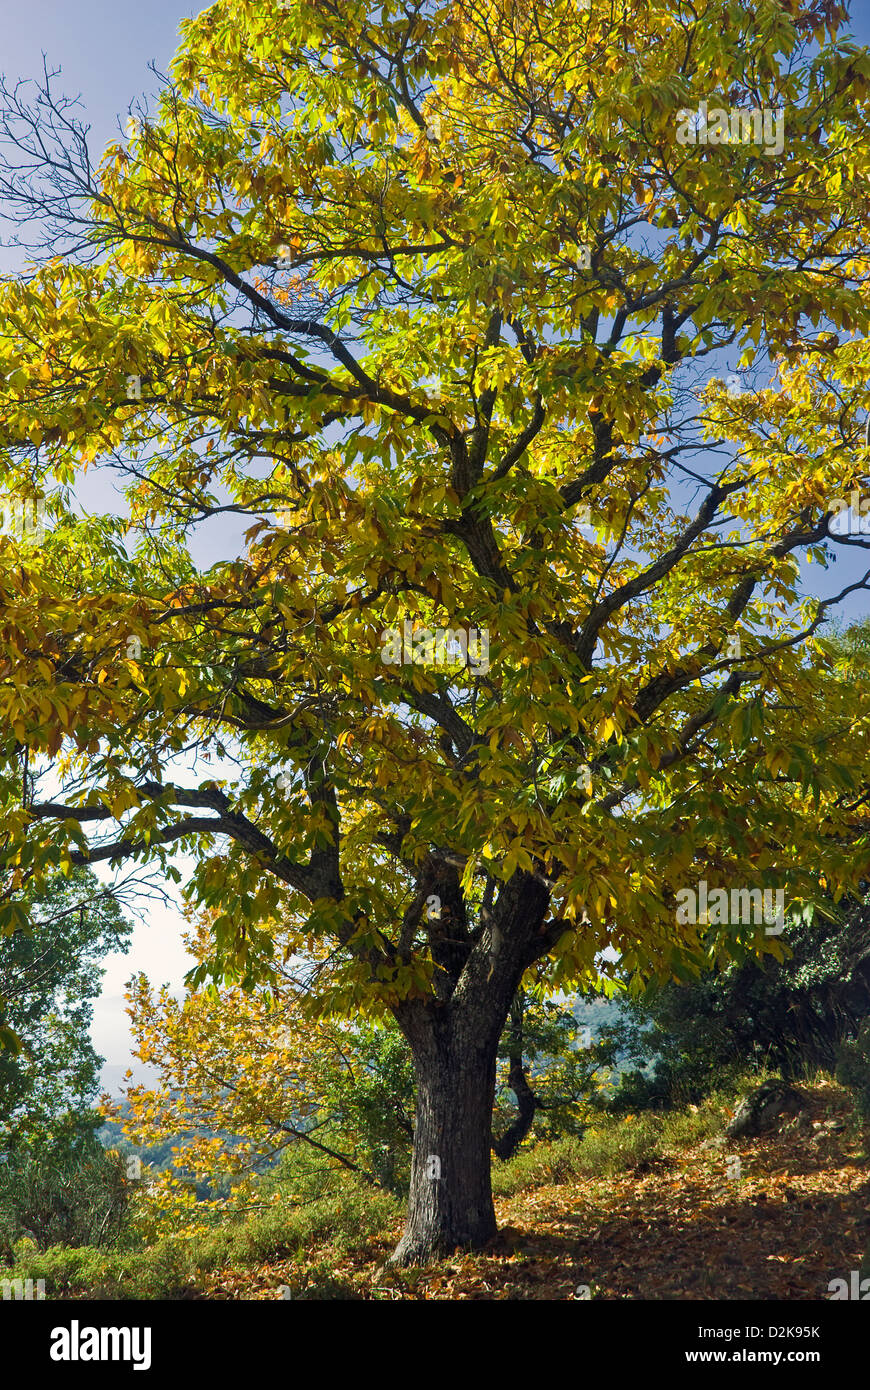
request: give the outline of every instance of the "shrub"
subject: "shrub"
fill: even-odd
[[[202,1276],[224,1268],[250,1267],[295,1255],[301,1259],[316,1245],[327,1245],[335,1253],[346,1253],[385,1231],[392,1231],[400,1220],[401,1206],[391,1195],[348,1181],[342,1193],[301,1208],[277,1200],[265,1210],[227,1221],[222,1229],[165,1237],[143,1251],[57,1248],[39,1251],[31,1241],[20,1241],[14,1248],[14,1267],[0,1269],[0,1278],[44,1278],[48,1298],[175,1299],[186,1297],[202,1281]],[[314,1287],[306,1276],[305,1297],[316,1297],[315,1287],[325,1289],[328,1260],[318,1267]],[[325,1297],[348,1296],[344,1293],[322,1293]]]
[[[17,1240],[28,1236],[41,1251],[55,1245],[113,1247],[121,1239],[127,1215],[131,1188],[127,1177],[125,1161],[117,1154],[104,1150],[91,1133],[74,1141],[15,1148],[6,1153],[0,1167],[0,1250],[8,1253]]]
[[[870,1120],[870,1018],[865,1018],[860,1025],[855,1038],[845,1040],[840,1047],[836,1071],[836,1080],[853,1092],[858,1113],[863,1120]]]
[[[855,1066],[857,1053],[843,1045],[870,1011],[870,903],[850,902],[828,917],[817,912],[813,920],[792,920],[782,940],[790,952],[781,962],[772,956],[731,964],[689,983],[669,983],[623,1003],[624,1022],[616,1029],[626,1056],[645,1065],[622,1073],[618,1090],[606,1103],[612,1114],[697,1103],[723,1084],[733,1086],[748,1066],[773,1072],[790,1081],[806,1080],[820,1070],[833,1074],[841,1056],[847,1068]]]

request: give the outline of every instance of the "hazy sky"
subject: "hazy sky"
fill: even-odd
[[[179,20],[205,8],[201,3],[184,4],[179,0],[32,0],[17,6],[7,1],[3,21],[2,72],[12,81],[41,75],[44,53],[49,67],[63,69],[55,87],[69,96],[81,95],[84,119],[91,124],[92,153],[100,154],[105,144],[117,137],[119,115],[123,126],[128,107],[141,94],[154,92],[155,79],[146,66],[152,59],[165,72],[177,45]],[[96,1045],[109,1064],[103,1077],[114,1091],[121,1070],[130,1063],[128,1022],[123,1011],[123,984],[134,970],[144,970],[155,985],[165,982],[177,989],[190,962],[180,942],[181,920],[177,912],[159,908],[149,911],[147,925],[137,925],[130,955],[109,958],[103,995],[96,1007],[93,1034]],[[199,561],[207,563],[225,551],[230,532],[214,528],[197,547]],[[842,562],[821,579],[820,590],[830,594],[847,582],[858,563],[852,566]],[[870,40],[870,8],[858,3],[852,31],[861,42]],[[88,503],[99,506],[99,480],[87,484]],[[849,608],[853,615],[868,609],[863,597]],[[10,266],[8,253],[0,253],[3,266]]]

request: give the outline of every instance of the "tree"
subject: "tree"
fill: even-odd
[[[637,1070],[625,1075],[611,1105],[632,1111],[646,1104],[663,1105],[698,1101],[729,1077],[737,1078],[751,1062],[777,1070],[786,1081],[797,1081],[820,1068],[834,1073],[842,1046],[870,1011],[870,912],[865,904],[850,904],[844,921],[838,911],[826,918],[791,923],[785,940],[790,952],[785,960],[747,961],[718,969],[691,983],[670,982],[629,1003],[618,1039],[634,1058],[652,1068],[647,1075]]]
[[[112,1247],[121,1239],[129,1209],[132,1182],[121,1154],[103,1149],[92,1128],[81,1127],[76,1134],[68,1131],[42,1135],[40,1144],[18,1145],[0,1170],[0,1251],[5,1262],[13,1255],[16,1242],[23,1238],[33,1240],[42,1251],[54,1245]]]
[[[102,982],[101,959],[110,951],[127,950],[130,927],[113,895],[85,868],[76,868],[67,879],[57,874],[37,894],[34,879],[17,904],[28,923],[0,937],[0,1023],[16,1040],[17,1046],[0,1049],[0,1146],[4,1151],[47,1142],[51,1148],[68,1141],[75,1145],[100,1122],[92,1106],[98,1091],[101,1060],[89,1039],[93,1000],[99,995]]]
[[[574,1013],[563,1004],[534,998],[521,986],[512,1002],[500,1044],[496,1095],[499,1118],[493,1126],[501,1131],[493,1138],[493,1150],[499,1159],[510,1159],[529,1136],[552,1139],[568,1134],[582,1135],[591,1100],[598,1099],[603,1083],[609,1081],[616,1058],[616,1048],[609,1038],[592,1042],[591,1029],[578,1028]],[[505,1092],[513,1095],[513,1102],[508,1104]]]
[[[95,1108],[101,1061],[89,1037],[94,1002],[102,986],[101,960],[110,951],[128,949],[130,925],[114,895],[86,868],[78,867],[67,878],[56,874],[39,888],[33,879],[16,902],[19,925],[0,936],[0,1027],[10,1042],[0,1049],[0,1247],[6,1254],[21,1235],[32,1236],[41,1249],[53,1244],[109,1244],[117,1241],[128,1206],[129,1184],[117,1155],[106,1155],[95,1134],[101,1118]]]
[[[603,947],[639,980],[780,949],[772,922],[690,918],[677,896],[708,880],[779,892],[788,906],[854,887],[867,826],[868,720],[856,669],[825,650],[822,625],[869,577],[826,589],[829,559],[868,544],[831,523],[867,480],[867,53],[841,37],[843,6],[774,0],[747,11],[724,2],[454,0],[446,5],[220,0],[186,25],[171,77],[94,172],[75,111],[53,89],[5,91],[3,196],[23,222],[44,219],[47,254],[2,287],[0,456],[11,497],[45,496],[46,534],[2,541],[0,675],[7,918],[23,883],[62,865],[198,856],[187,896],[215,912],[212,956],[191,978],[267,987],[275,960],[272,920],[292,923],[296,949],[333,961],[318,997],[323,1012],[392,1013],[413,1051],[418,1097],[407,1229],[393,1258],[406,1263],[494,1235],[489,1151],[498,1044],[517,988],[533,965],[551,987],[596,988]],[[76,521],[68,492],[82,468],[98,459],[126,483],[128,514]],[[226,516],[251,518],[241,552],[198,569],[189,548],[197,527]],[[822,599],[801,589],[801,559],[817,561]],[[23,759],[38,777],[22,802]]]
[[[175,1166],[193,1173],[200,1182],[221,1178],[241,1182],[270,1168],[286,1150],[307,1151],[303,1166],[315,1172],[321,1187],[326,1169],[350,1172],[394,1192],[406,1188],[412,1146],[415,1085],[408,1047],[391,1017],[377,1025],[312,1019],[304,975],[297,961],[268,997],[234,988],[193,990],[180,1002],[166,986],[155,993],[144,974],[133,978],[126,994],[138,1059],[159,1072],[157,1085],[129,1084],[123,1104],[110,1109],[134,1145],[155,1148],[187,1129],[185,1141],[177,1147]],[[546,1138],[583,1131],[582,1118],[598,1072],[612,1059],[612,1048],[576,1045],[577,1021],[567,1008],[528,997],[521,988],[513,1002],[499,1050],[492,1148],[499,1159],[511,1158],[532,1130]],[[197,961],[206,960],[213,946],[208,914],[199,915],[184,943]]]
[[[130,1084],[125,1107],[113,1107],[126,1132],[138,1144],[155,1145],[188,1130],[175,1163],[201,1179],[228,1178],[237,1182],[267,1169],[288,1148],[307,1149],[320,1163],[321,1184],[325,1168],[337,1168],[394,1191],[409,1166],[413,1109],[413,1076],[406,1047],[399,1031],[312,1018],[298,964],[286,972],[270,997],[233,988],[192,990],[180,1003],[166,986],[155,994],[144,975],[133,977],[127,995],[138,1059],[159,1071],[158,1085]],[[197,961],[207,959],[212,944],[208,914],[200,914],[184,942]]]

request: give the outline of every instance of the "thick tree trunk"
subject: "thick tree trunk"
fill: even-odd
[[[441,934],[429,931],[436,971],[433,996],[405,1001],[393,1010],[411,1049],[417,1077],[417,1109],[407,1226],[391,1262],[400,1265],[424,1263],[460,1248],[480,1248],[497,1233],[491,1186],[492,1112],[499,1040],[514,996],[524,972],[562,928],[554,927],[551,939],[543,926],[548,899],[546,888],[531,876],[518,874],[501,890],[495,910],[473,933],[467,930],[462,905],[444,872],[433,885],[441,903]],[[432,882],[425,882],[422,892],[434,891]]]
[[[406,1230],[391,1260],[400,1265],[421,1264],[460,1248],[480,1248],[497,1233],[491,1186],[491,1122],[495,1083],[497,1040],[477,1039],[463,1028],[452,1029],[448,1026],[436,1030],[429,1046],[417,1046],[414,1051],[418,1096]]]

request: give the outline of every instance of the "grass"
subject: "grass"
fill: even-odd
[[[731,1094],[712,1095],[701,1105],[662,1114],[647,1112],[621,1119],[606,1116],[588,1128],[582,1138],[568,1138],[538,1145],[493,1168],[493,1193],[499,1196],[511,1196],[530,1188],[567,1182],[573,1177],[606,1177],[630,1170],[664,1157],[676,1149],[686,1148],[720,1132],[731,1110]]]
[[[140,1251],[55,1247],[40,1253],[31,1241],[20,1241],[15,1248],[14,1267],[0,1268],[0,1278],[45,1279],[46,1297],[138,1300],[244,1296],[257,1271],[279,1266],[275,1281],[286,1280],[294,1298],[342,1299],[361,1296],[352,1278],[337,1278],[338,1269],[381,1262],[400,1229],[404,1203],[346,1177],[337,1193],[303,1204],[288,1191],[280,1192],[273,1206],[241,1216],[226,1215],[218,1226],[161,1238]],[[493,1161],[493,1193],[499,1200],[599,1178],[616,1180],[628,1174],[647,1174],[722,1132],[741,1095],[766,1078],[752,1074],[739,1089],[718,1092],[700,1104],[665,1113],[645,1112],[623,1118],[602,1116],[581,1136],[533,1145],[506,1163]]]
[[[311,1247],[327,1241],[336,1255],[347,1253],[396,1222],[402,1209],[396,1198],[348,1182],[340,1194],[301,1208],[280,1201],[265,1212],[227,1221],[220,1230],[163,1237],[142,1251],[109,1252],[89,1247],[55,1247],[40,1253],[29,1240],[16,1245],[14,1268],[0,1268],[0,1278],[44,1278],[47,1298],[92,1297],[106,1299],[175,1299],[191,1296],[204,1276],[222,1269],[251,1267],[306,1253]]]

